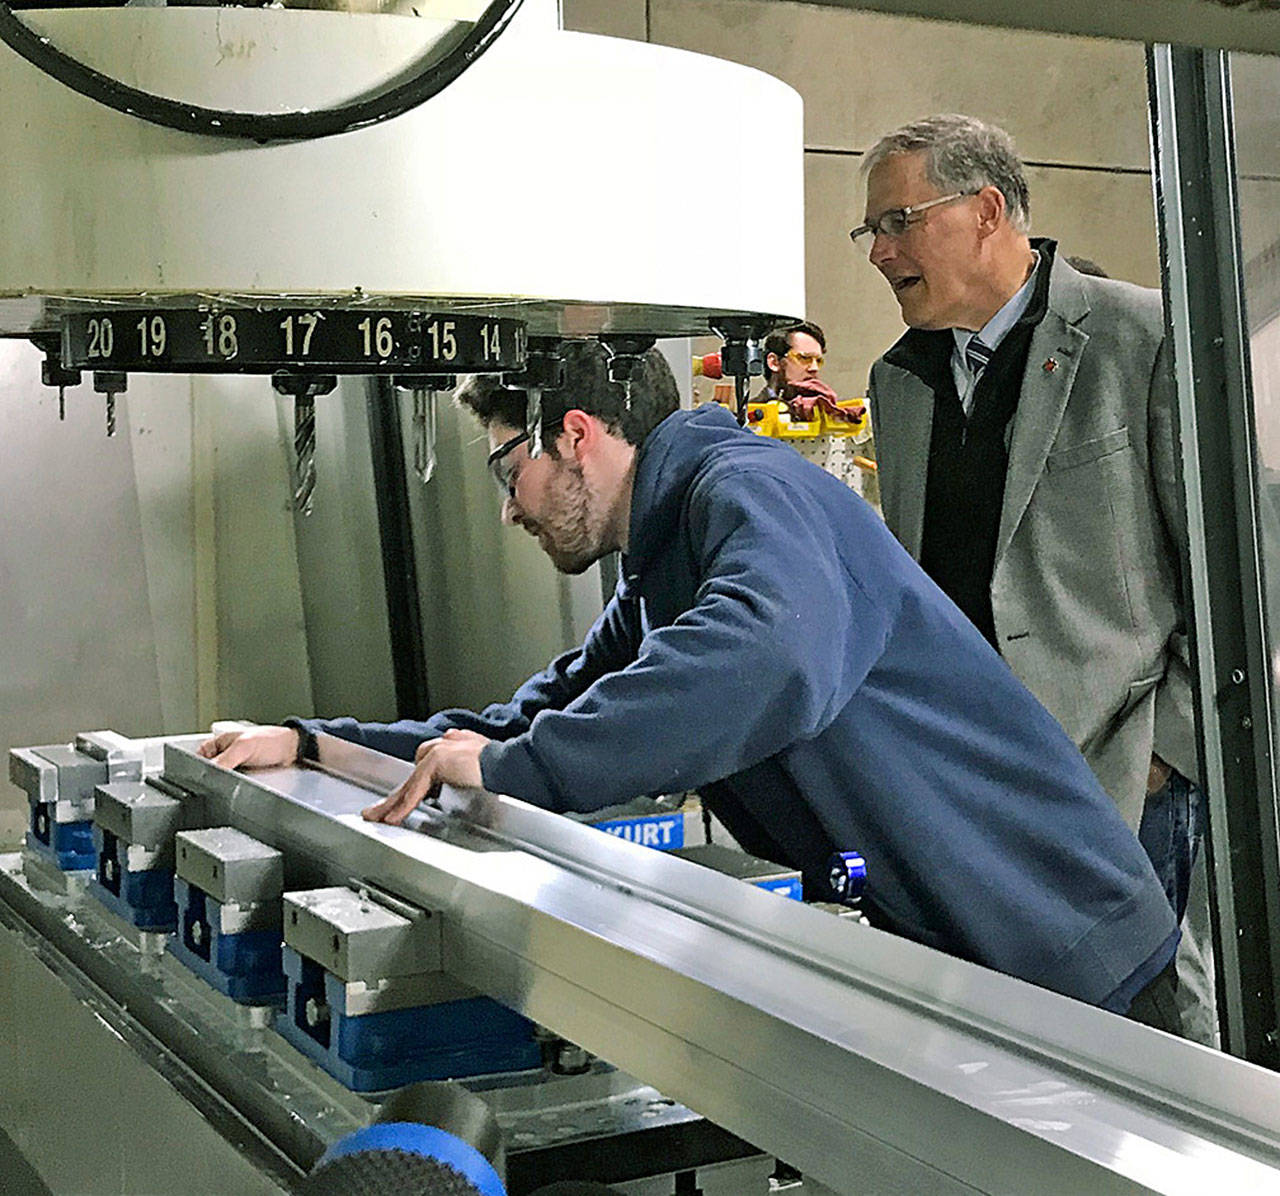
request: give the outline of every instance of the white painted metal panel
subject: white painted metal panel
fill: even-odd
[[[7,232],[0,247],[0,332],[21,332],[45,317],[42,306],[16,297],[194,293],[405,296],[540,300],[542,328],[581,334],[621,325],[677,334],[691,319],[663,319],[653,309],[803,313],[802,102],[791,89],[761,72],[683,51],[528,26],[507,31],[462,77],[428,102],[393,120],[332,138],[268,146],[176,133],[110,110],[79,96],[0,47],[0,89],[8,119],[0,123],[0,216]],[[399,76],[451,24],[395,15],[227,8],[129,9],[30,12],[25,18],[62,48],[134,86],[205,105],[266,112],[332,104]],[[688,164],[709,155],[741,172],[730,186],[688,187]],[[770,146],[771,169],[757,169],[764,145]],[[760,246],[768,243],[772,262],[762,269]]]

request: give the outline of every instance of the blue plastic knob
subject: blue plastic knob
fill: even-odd
[[[866,884],[867,870],[865,859],[859,852],[852,851],[834,853],[829,861],[829,879],[831,887],[839,900],[843,902],[854,902],[860,897]]]

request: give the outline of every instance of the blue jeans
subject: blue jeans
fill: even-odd
[[[1207,819],[1206,795],[1191,781],[1173,769],[1163,786],[1145,799],[1138,837],[1150,859],[1180,924],[1186,909],[1192,869],[1202,840]]]

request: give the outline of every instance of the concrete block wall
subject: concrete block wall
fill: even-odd
[[[829,337],[828,379],[845,395],[863,394],[870,364],[904,330],[887,286],[846,235],[864,214],[859,170],[862,156],[879,135],[913,118],[939,111],[964,111],[1001,124],[1012,133],[1030,169],[1034,233],[1058,238],[1064,252],[1091,257],[1114,275],[1145,285],[1160,284],[1150,162],[1144,51],[1136,44],[965,26],[773,0],[562,0],[565,28],[650,40],[741,62],[772,73],[797,89],[805,99],[806,265],[809,316],[823,326]],[[690,164],[687,177],[672,181],[675,186],[749,186],[754,173],[768,169],[767,146],[753,163],[714,162],[714,129],[708,129],[708,161]],[[769,269],[767,230],[762,230],[760,269]]]

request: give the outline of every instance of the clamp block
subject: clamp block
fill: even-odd
[[[92,835],[93,792],[96,786],[109,780],[107,763],[66,744],[14,749],[10,753],[10,779],[28,794],[29,822],[25,840],[28,848],[49,860],[61,871],[79,871],[92,868],[96,860]]]
[[[143,782],[126,781],[96,787],[93,838],[97,853],[96,873],[88,888],[97,899],[114,913],[142,931],[174,931],[177,923],[177,909],[174,897],[174,837],[183,824],[183,803]]]
[[[175,897],[178,929],[166,948],[207,983],[240,1004],[278,1004],[286,988],[281,966],[281,893],[283,885],[283,859],[282,854],[231,827],[179,832],[175,837]]]
[[[528,1020],[487,998],[475,996],[441,971],[442,943],[439,918],[382,894],[375,900],[367,891],[327,888],[284,895],[284,967],[288,980],[286,1009],[277,1016],[277,1030],[293,1045],[354,1092],[380,1091],[414,1082],[530,1069],[540,1065],[541,1051]]]

